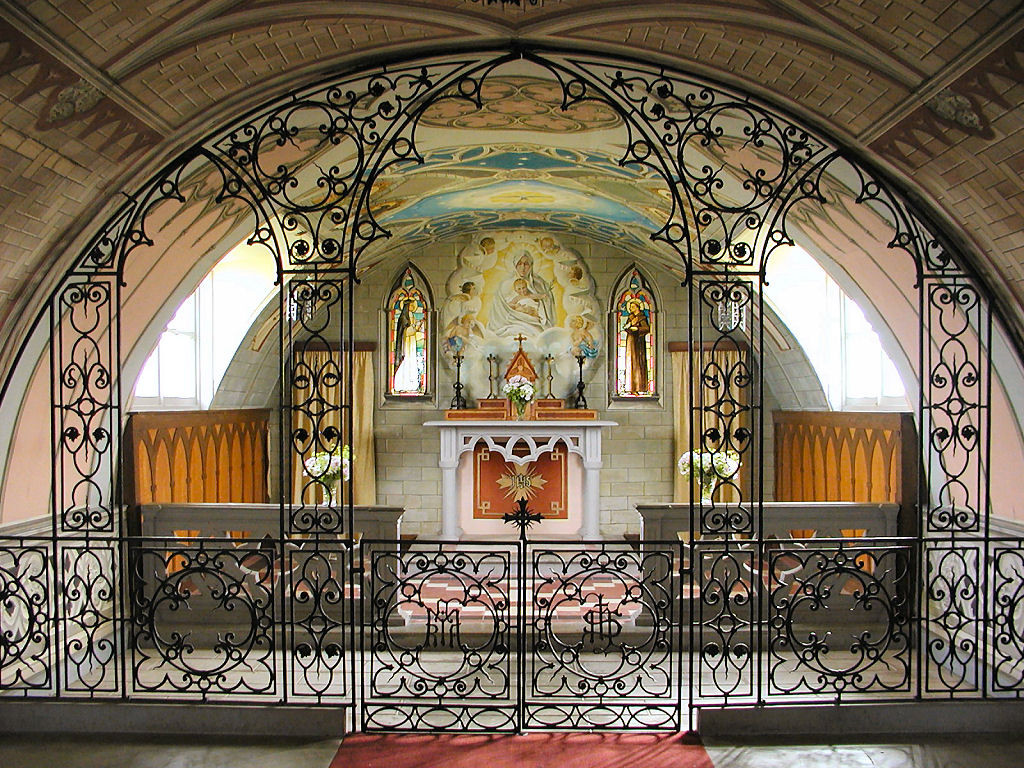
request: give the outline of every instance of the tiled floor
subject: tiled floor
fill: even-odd
[[[197,739],[155,740],[109,737],[93,739],[58,737],[0,737],[0,765],[4,768],[328,768],[338,750],[339,740],[308,742],[271,742],[255,744],[236,741],[218,741]]]
[[[184,744],[179,740],[44,738],[2,737],[0,741],[0,767],[12,768],[328,768],[332,763],[339,768],[371,768],[367,765],[346,765],[342,760],[334,761],[339,741],[250,743],[194,740]],[[933,739],[913,744],[848,745],[832,746],[808,745],[742,745],[708,744],[705,748],[714,768],[1017,768],[1024,765],[1024,742],[961,738],[954,740]],[[428,758],[418,768],[445,768],[437,759]],[[373,761],[372,768],[387,768],[386,754]],[[603,761],[598,768],[621,768]],[[522,768],[543,768],[547,766],[523,765]]]
[[[1019,768],[1024,765],[1024,741],[958,739],[954,740],[934,740],[913,744],[846,745],[832,746],[810,745],[722,745],[706,744],[705,748],[715,768]]]

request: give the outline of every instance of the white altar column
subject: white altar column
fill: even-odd
[[[442,477],[442,522],[441,539],[448,541],[456,541],[460,539],[463,533],[458,520],[458,487],[457,472],[461,453],[458,449],[459,434],[454,430],[441,429],[440,434],[441,446],[439,464]]]
[[[582,434],[582,458],[584,475],[582,493],[582,522],[579,532],[580,538],[587,539],[600,539],[600,473],[603,463],[601,448],[601,430],[588,430]]]

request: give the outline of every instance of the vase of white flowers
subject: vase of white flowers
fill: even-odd
[[[738,453],[730,450],[713,452],[687,452],[681,455],[677,463],[678,470],[688,482],[692,477],[700,490],[701,502],[710,501],[713,493],[720,480],[733,478],[738,470],[741,462]]]
[[[336,502],[336,484],[340,478],[347,482],[350,477],[350,453],[348,445],[344,445],[339,452],[321,452],[312,454],[304,462],[304,470],[305,474],[324,486],[328,492],[328,503],[333,506]]]
[[[527,405],[534,398],[535,392],[533,384],[525,377],[521,375],[514,375],[503,385],[502,392],[508,398],[515,408],[516,415],[518,419],[523,419]]]

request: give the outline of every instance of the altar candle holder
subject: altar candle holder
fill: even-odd
[[[546,396],[547,399],[553,399],[553,393],[552,389],[553,385],[553,364],[554,356],[549,353],[543,359],[547,367],[548,390]]]
[[[583,369],[585,358],[583,354],[575,354],[575,358],[578,364],[579,374],[578,382],[576,386],[576,394],[573,403],[573,408],[578,409],[588,409],[587,401],[584,393],[586,384],[583,379]]]
[[[495,390],[498,379],[498,357],[492,353],[487,355],[488,369],[488,379],[489,391],[487,399],[496,399],[497,396]]]
[[[450,404],[451,409],[460,410],[467,408],[467,402],[462,393],[464,386],[461,382],[461,368],[464,357],[460,352],[455,352],[454,359],[456,366],[456,380],[453,387],[455,393]]]

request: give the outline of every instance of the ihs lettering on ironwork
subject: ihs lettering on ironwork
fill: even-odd
[[[583,634],[583,640],[593,646],[600,644],[607,645],[622,631],[622,625],[618,620],[621,616],[620,610],[607,602],[604,595],[599,593],[596,605],[585,613],[582,618],[587,627]]]
[[[425,647],[446,647],[456,649],[461,647],[461,638],[460,634],[461,626],[460,603],[451,604],[447,601],[442,600],[437,603],[436,610],[426,607]]]

